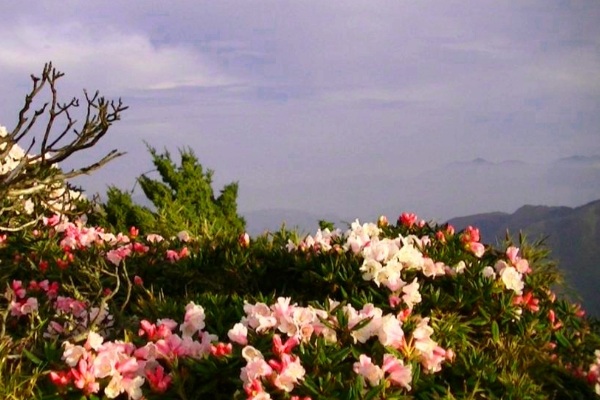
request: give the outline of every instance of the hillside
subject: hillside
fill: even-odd
[[[458,229],[471,225],[479,227],[484,241],[490,243],[502,242],[507,231],[514,237],[521,231],[527,235],[529,241],[546,238],[545,244],[551,251],[551,256],[558,261],[560,269],[565,273],[568,282],[581,298],[584,306],[589,314],[600,317],[600,305],[598,293],[598,285],[600,285],[600,199],[576,208],[539,206],[525,205],[512,214],[495,212],[461,217],[447,221]]]

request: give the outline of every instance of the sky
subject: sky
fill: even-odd
[[[33,72],[39,74],[48,60],[65,73],[58,89],[64,100],[98,89],[108,98],[120,98],[130,107],[97,146],[66,164],[68,168],[88,162],[115,148],[128,153],[90,176],[76,181],[90,193],[104,193],[109,184],[131,191],[137,176],[153,169],[145,143],[176,155],[179,147],[193,148],[202,165],[215,171],[215,191],[230,181],[239,181],[239,210],[245,214],[267,210],[284,210],[345,219],[373,219],[383,213],[393,219],[402,212],[411,211],[426,219],[444,220],[456,216],[493,211],[512,212],[522,204],[579,206],[600,196],[600,1],[354,1],[281,0],[231,1],[35,1],[26,0],[0,3],[3,31],[0,40],[0,124],[13,129]]]

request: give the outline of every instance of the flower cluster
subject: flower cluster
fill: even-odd
[[[63,181],[55,181],[45,186],[44,196],[40,197],[36,196],[26,196],[22,195],[18,196],[17,206],[15,210],[17,214],[22,213],[29,215],[33,214],[35,210],[35,206],[39,204],[42,208],[57,213],[64,213],[75,209],[74,201],[78,201],[85,200],[85,196],[82,192],[69,188]],[[0,126],[0,153],[8,152],[6,156],[0,160],[0,177],[7,177],[11,174],[21,174],[28,163],[39,162],[35,155],[28,154],[25,150],[8,138],[8,133],[5,127]],[[54,164],[52,168],[58,168]]]
[[[471,374],[469,357],[481,357],[479,366],[490,361],[484,343],[506,346],[507,356],[517,336],[512,332],[529,330],[543,357],[569,367],[574,376],[600,388],[600,358],[567,364],[564,360],[569,341],[582,340],[586,332],[572,330],[572,318],[579,310],[566,311],[540,283],[538,268],[533,268],[518,247],[510,245],[504,252],[479,252],[479,231],[471,227],[455,235],[452,226],[431,227],[410,213],[399,217],[399,226],[391,228],[383,217],[377,224],[354,222],[345,233],[323,229],[298,244],[289,241],[286,249],[299,255],[287,258],[300,278],[320,282],[317,272],[344,289],[321,298],[298,291],[255,295],[247,293],[232,302],[243,309],[243,317],[239,318],[240,309],[211,310],[210,315],[219,315],[217,322],[207,327],[204,308],[171,290],[169,302],[156,302],[153,286],[168,287],[168,278],[153,282],[153,274],[182,271],[193,280],[197,269],[206,274],[209,269],[172,264],[201,247],[202,241],[183,231],[168,240],[157,234],[141,235],[135,227],[127,233],[111,233],[99,227],[87,226],[84,217],[72,222],[60,215],[44,218],[42,227],[32,233],[36,244],[50,239],[49,250],[35,247],[35,252],[19,252],[21,258],[28,257],[41,267],[50,254],[60,253],[59,259],[74,275],[90,271],[106,271],[108,278],[70,296],[60,296],[58,283],[12,281],[5,293],[6,303],[5,319],[12,328],[20,324],[19,318],[34,315],[43,327],[39,337],[62,343],[63,366],[48,372],[57,394],[67,396],[76,392],[91,397],[142,399],[173,395],[203,389],[204,381],[237,398],[310,400],[324,394],[343,397],[370,396],[427,395],[432,387],[450,386],[444,369],[453,367]],[[261,264],[252,250],[261,243],[240,234],[226,263],[253,263],[263,280],[271,263]],[[201,285],[194,285],[194,300],[214,307],[224,293],[207,293]],[[100,295],[101,290],[122,277],[127,281],[126,291]],[[174,304],[186,310],[182,322],[168,318]],[[342,280],[349,275],[370,282],[359,286]],[[102,299],[99,306],[87,299],[87,293]],[[227,264],[219,273],[239,272]],[[240,379],[219,379],[221,371]],[[66,272],[50,270],[46,277]],[[496,373],[511,377],[498,366]],[[108,307],[113,310],[122,310],[113,318]],[[49,365],[56,366],[59,353]],[[485,296],[494,302],[478,301]],[[498,393],[486,388],[488,396]],[[222,343],[214,332],[226,338]],[[460,396],[462,388],[453,388]]]
[[[128,235],[120,232],[115,235],[99,227],[90,227],[86,226],[87,219],[85,215],[72,222],[65,216],[56,214],[51,217],[42,219],[45,226],[52,228],[52,232],[60,234],[60,247],[66,255],[67,264],[73,260],[72,251],[78,249],[96,248],[103,249],[106,260],[118,267],[126,258],[136,254],[143,255],[150,251],[149,245],[160,243],[165,240],[162,236],[155,234],[146,235],[145,243],[137,241],[138,233],[136,228],[132,227]],[[180,250],[166,249],[164,259],[170,262],[175,262],[190,255],[187,247],[183,246]],[[183,231],[176,236],[181,243],[190,242],[191,238],[187,232]],[[64,261],[58,263],[61,268],[66,266]]]
[[[405,354],[410,359],[421,363],[425,373],[440,372],[443,362],[452,360],[453,355],[452,351],[443,349],[431,337],[434,331],[429,325],[429,318],[419,319],[416,327],[408,340],[403,329],[404,314],[384,314],[383,310],[371,304],[366,304],[360,311],[349,305],[342,305],[330,299],[328,311],[311,307],[301,307],[295,304],[290,304],[291,299],[279,297],[275,304],[269,306],[263,303],[245,304],[244,309],[246,316],[228,332],[228,337],[234,342],[245,347],[242,353],[247,362],[246,369],[241,373],[245,390],[254,396],[265,395],[264,383],[268,382],[279,390],[291,391],[293,386],[288,384],[283,388],[277,383],[282,371],[271,368],[273,363],[283,362],[283,365],[293,365],[294,377],[291,381],[298,382],[305,373],[297,358],[290,356],[284,360],[266,361],[260,352],[248,344],[248,328],[260,335],[275,332],[286,334],[288,339],[283,345],[278,335],[274,334],[274,353],[279,355],[283,353],[288,354],[300,342],[310,343],[314,337],[322,337],[329,343],[341,345],[338,332],[349,331],[354,344],[358,343],[365,344],[374,337],[384,348]],[[383,368],[377,367],[371,363],[371,358],[363,354],[354,365],[354,371],[358,374],[364,376],[372,386],[377,385],[387,372],[389,384],[403,387],[407,390],[411,390],[412,367],[391,353],[385,353],[383,357]],[[347,326],[340,326],[339,319],[341,315],[347,322]],[[336,309],[343,314],[337,315]],[[266,397],[248,397],[253,399]]]
[[[495,279],[497,275],[506,289],[514,291],[517,295],[522,296],[525,284],[523,279],[525,275],[531,272],[528,260],[521,258],[518,254],[520,249],[511,245],[506,251],[507,261],[503,260],[499,260],[495,263],[494,268],[487,266],[482,271],[482,273],[486,278]]]
[[[271,398],[270,394],[264,388],[262,379],[266,379],[278,390],[290,393],[299,382],[303,379],[306,372],[298,357],[290,354],[294,347],[298,344],[298,340],[294,337],[290,338],[283,344],[280,335],[273,335],[273,349],[274,357],[266,361],[263,355],[259,350],[252,346],[245,346],[242,350],[242,357],[246,360],[246,365],[242,368],[240,376],[248,400],[267,400]]]
[[[328,228],[322,229],[318,229],[314,236],[308,235],[297,245],[289,239],[286,247],[288,251],[300,251],[327,252],[333,249],[335,245],[334,242],[341,237],[341,230],[337,229],[331,232]]]
[[[596,394],[600,395],[600,350],[595,350],[595,360],[589,367],[587,374],[587,378],[589,383],[593,385],[595,390]]]
[[[461,241],[464,245],[466,249],[474,254],[478,258],[482,257],[485,251],[485,247],[480,241],[480,234],[479,229],[475,228],[469,225],[464,231],[461,236]]]
[[[10,316],[17,318],[37,313],[42,304],[48,304],[51,312],[46,331],[43,336],[50,339],[76,337],[87,332],[92,327],[99,329],[101,333],[107,334],[114,323],[113,318],[108,311],[108,306],[93,307],[86,301],[77,300],[71,297],[59,295],[60,286],[58,282],[50,282],[46,280],[38,282],[33,280],[25,287],[21,281],[14,279],[5,292],[4,297],[9,303]]]
[[[56,297],[57,288],[58,284],[56,282],[51,284],[46,280],[41,282],[31,281],[28,288],[23,287],[22,281],[17,280],[13,280],[10,285],[6,290],[3,297],[9,302],[10,315],[14,317],[19,317],[35,313],[38,309],[39,303],[37,298],[31,295],[40,291],[44,292],[48,298],[52,298]]]
[[[52,304],[54,315],[49,322],[47,330],[44,334],[44,337],[54,339],[58,337],[65,338],[77,337],[93,328],[98,330],[98,332],[105,335],[109,333],[114,324],[114,318],[109,312],[109,308],[107,304],[99,307],[90,305],[88,301],[77,300],[67,296],[58,296]]]
[[[26,153],[17,143],[12,143],[6,139],[8,135],[7,129],[3,126],[0,126],[0,152],[5,152],[8,146],[9,147],[8,154],[2,159],[0,159],[0,176],[5,175],[11,172],[17,168],[21,162],[24,157],[26,157]]]
[[[220,345],[214,346],[217,337],[204,331],[204,309],[191,301],[186,307],[184,322],[180,324],[170,319],[158,320],[155,325],[146,320],[141,321],[138,334],[140,338],[146,338],[147,342],[142,346],[137,347],[132,343],[120,341],[104,341],[104,337],[93,331],[89,331],[85,343],[80,345],[65,341],[62,359],[71,368],[65,371],[52,371],[50,377],[54,384],[61,387],[72,385],[87,395],[100,392],[103,387],[106,398],[115,398],[125,392],[130,399],[139,399],[143,396],[142,387],[147,381],[152,392],[163,393],[168,389],[172,380],[171,374],[165,372],[168,367],[173,365],[177,359],[186,358],[201,359],[210,355],[223,356],[230,353],[231,347]],[[176,333],[178,326],[181,334]]]

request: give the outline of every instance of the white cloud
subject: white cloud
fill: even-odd
[[[140,33],[127,32],[107,26],[99,33],[81,23],[74,22],[57,25],[33,25],[19,24],[5,31],[0,38],[0,69],[20,74],[39,71],[45,62],[52,61],[59,69],[68,73],[71,82],[76,82],[78,86],[91,83],[105,91],[157,90],[184,87],[212,87],[236,84],[236,80],[224,74],[205,57],[192,48],[181,45],[154,45],[147,36]]]

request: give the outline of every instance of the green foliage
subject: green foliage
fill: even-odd
[[[238,183],[230,183],[221,190],[219,196],[215,196],[212,186],[213,171],[204,169],[191,149],[180,150],[180,164],[176,165],[167,151],[159,154],[153,147],[148,147],[155,167],[160,176],[160,180],[153,179],[145,175],[139,177],[138,182],[148,200],[152,203],[156,211],[152,212],[147,208],[133,203],[130,194],[113,187],[108,190],[104,221],[119,230],[126,231],[133,225],[147,232],[157,232],[167,235],[172,235],[182,230],[186,230],[197,234],[201,232],[212,235],[229,234],[237,235],[244,231],[245,220],[237,214],[237,205]]]
[[[524,232],[530,240],[544,239],[545,247],[552,250],[552,258],[558,262],[563,275],[570,287],[570,296],[575,301],[582,301],[587,311],[596,317],[600,317],[600,303],[596,301],[597,283],[600,279],[600,246],[600,199],[575,208],[564,207],[524,206],[512,214],[495,213],[457,218],[452,221],[453,225],[459,228],[469,225],[478,226],[483,236],[486,241],[495,242],[496,238],[503,239],[508,231],[516,239],[518,232]]]
[[[168,154],[149,149],[161,181],[142,176],[138,182],[157,211],[134,204],[130,195],[111,187],[103,214],[91,215],[92,225],[50,214],[0,238],[0,398],[85,399],[130,398],[165,399],[499,399],[600,399],[600,329],[597,320],[585,318],[580,307],[554,293],[563,278],[540,244],[506,242],[497,247],[479,244],[479,231],[471,227],[457,233],[451,227],[416,221],[413,214],[403,214],[395,227],[380,217],[378,225],[353,223],[347,233],[336,232],[332,224],[322,220],[317,235],[301,238],[285,229],[251,239],[243,236],[244,220],[237,215],[237,183],[228,184],[216,198],[212,188],[212,170],[205,171],[189,148],[180,152],[181,162],[177,167]]]
[[[592,387],[582,377],[594,360],[593,352],[600,347],[595,321],[582,318],[577,308],[567,301],[555,298],[549,289],[561,278],[544,249],[521,242],[522,256],[529,260],[532,272],[525,277],[525,292],[531,292],[537,308],[516,303],[516,293],[505,288],[501,281],[483,277],[482,270],[506,258],[504,248],[488,248],[480,259],[465,249],[461,233],[440,238],[435,234],[446,228],[428,224],[421,227],[389,226],[384,228],[379,239],[414,236],[431,238],[425,253],[450,268],[444,275],[426,278],[417,270],[407,270],[403,280],[419,279],[422,300],[402,319],[407,345],[391,348],[372,339],[364,343],[356,342],[351,334],[370,323],[368,319],[348,329],[348,316],[341,307],[352,306],[358,310],[369,303],[388,313],[401,315],[406,309],[390,305],[388,290],[362,278],[362,256],[343,249],[344,238],[334,238],[329,249],[302,246],[293,232],[283,231],[253,239],[248,246],[233,237],[176,239],[157,241],[135,233],[117,243],[108,241],[65,249],[64,240],[90,234],[83,226],[72,225],[65,230],[39,226],[37,233],[27,232],[9,236],[0,251],[4,268],[3,285],[10,288],[14,279],[62,282],[59,294],[83,301],[91,307],[106,305],[112,316],[112,328],[105,329],[106,319],[94,326],[108,340],[124,340],[141,347],[147,340],[138,334],[140,322],[171,318],[180,322],[190,300],[205,307],[206,330],[225,341],[230,328],[244,317],[244,303],[274,304],[279,297],[288,297],[300,305],[326,310],[336,318],[324,323],[336,331],[336,343],[315,335],[294,350],[307,373],[293,393],[315,399],[328,398],[422,399],[497,398],[567,399],[596,398]],[[5,396],[28,393],[60,394],[45,375],[65,368],[60,343],[65,339],[78,344],[86,340],[74,320],[58,315],[42,294],[28,291],[40,301],[37,313],[20,317],[10,316],[9,297],[0,301],[4,348],[0,370],[7,375],[13,371],[18,375],[6,381],[0,393]],[[147,398],[241,398],[240,369],[245,366],[239,345],[225,358],[205,357],[198,360],[183,357],[166,366],[174,381],[164,396],[147,391]],[[385,354],[393,354],[410,364],[413,372],[410,392],[384,382],[371,387],[352,367],[365,352],[380,366]],[[425,373],[416,357],[411,335],[424,318],[428,318],[436,342],[443,348],[453,350],[453,359],[444,362],[441,372]],[[271,348],[275,332],[249,332],[248,340],[267,357],[276,357]],[[70,333],[49,342],[43,337],[51,320],[71,325]],[[109,260],[108,253],[124,248],[133,250],[116,265]],[[79,398],[81,392],[71,386],[68,398]],[[291,252],[285,247],[292,238],[298,247]],[[330,310],[329,300],[340,301],[340,305]],[[182,255],[178,260],[170,261],[168,254]],[[463,272],[456,272],[459,262],[466,264]],[[43,271],[39,270],[43,260],[50,265]],[[551,311],[556,320],[548,319]]]

